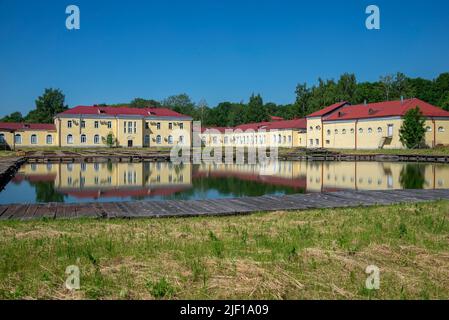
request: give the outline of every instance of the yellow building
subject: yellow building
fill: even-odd
[[[0,123],[0,142],[3,146],[12,149],[20,147],[40,146],[79,147],[97,147],[106,146],[105,139],[112,133],[116,146],[125,147],[169,147],[175,145],[182,145],[191,146],[192,118],[178,113],[172,110],[164,108],[139,108],[88,106],[78,106],[56,115],[53,124]]]
[[[402,125],[404,116],[408,110],[419,107],[425,119],[426,132],[424,143],[429,147],[449,144],[449,112],[418,99],[401,100],[357,105],[351,105],[345,102],[335,104],[307,116],[307,148],[363,149],[401,149],[405,148],[400,139],[399,131]]]
[[[426,133],[424,143],[429,147],[449,144],[449,112],[418,99],[401,100],[357,105],[351,105],[346,102],[340,102],[324,108],[307,116],[306,119],[284,120],[241,125],[234,128],[207,128],[203,129],[201,137],[204,144],[210,146],[256,146],[260,145],[290,148],[294,147],[340,149],[401,149],[405,148],[400,139],[399,131],[402,125],[404,116],[409,109],[419,107],[425,118]]]
[[[215,147],[215,146],[252,147],[262,146],[287,148],[298,147],[306,147],[306,119],[295,119],[293,120],[277,120],[269,122],[252,123],[240,125],[234,128],[216,127],[202,129],[201,139],[204,145]]]

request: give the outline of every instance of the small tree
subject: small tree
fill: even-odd
[[[424,139],[426,129],[425,128],[425,119],[422,114],[418,106],[416,108],[408,110],[404,116],[403,123],[399,131],[400,136],[400,140],[407,148],[412,149],[420,147]]]
[[[107,145],[107,146],[111,148],[115,146],[117,142],[117,140],[114,135],[113,133],[109,133],[106,137],[102,137],[102,139],[103,143]]]

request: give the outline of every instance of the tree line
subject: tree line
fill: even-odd
[[[295,92],[296,98],[291,104],[278,104],[271,102],[264,103],[261,94],[252,94],[247,102],[221,102],[216,106],[210,107],[204,99],[195,102],[185,93],[171,96],[161,101],[152,99],[136,98],[128,103],[108,105],[111,106],[125,106],[139,108],[164,106],[180,113],[192,116],[194,120],[200,120],[206,126],[234,126],[245,123],[269,120],[270,115],[282,117],[286,119],[299,118],[339,101],[346,101],[353,104],[380,102],[387,100],[397,100],[401,98],[418,98],[449,111],[449,72],[440,74],[436,79],[411,78],[399,72],[395,74],[383,76],[374,82],[358,82],[355,75],[350,73],[344,73],[337,80],[331,79],[324,80],[319,78],[316,84],[310,86],[306,83],[301,83],[296,86]],[[52,123],[54,115],[67,109],[64,93],[57,89],[46,89],[43,95],[36,100],[34,109],[24,116],[19,112],[15,112],[1,119],[0,121],[9,122]],[[107,104],[98,104],[102,106],[107,106]]]

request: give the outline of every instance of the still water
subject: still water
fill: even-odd
[[[161,163],[109,163],[27,164],[23,166],[0,194],[0,204],[11,203],[27,203],[107,201],[184,199],[207,199],[265,195],[270,194],[284,194],[346,190],[372,190],[449,188],[449,165],[441,164],[394,163],[384,162],[330,162],[280,161],[266,166],[243,164],[218,165],[205,163],[200,165]]]

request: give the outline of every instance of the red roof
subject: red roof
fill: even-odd
[[[404,116],[407,111],[418,106],[425,117],[449,117],[449,112],[419,99],[414,98],[402,101],[387,101],[385,102],[356,105],[349,105],[342,108],[325,117],[323,120],[327,121],[372,118],[387,117],[400,116]]]
[[[184,115],[167,108],[158,108],[154,107],[146,108],[115,107],[89,106],[78,106],[73,108],[72,108],[65,111],[59,114],[66,115],[110,115],[114,116],[123,115],[135,115],[147,117],[190,117],[185,115]]]
[[[53,124],[30,123],[14,123],[0,122],[0,129],[6,130],[17,131],[17,130],[21,131],[25,131],[30,130],[30,131],[35,130],[40,130],[55,131],[56,129],[55,125]]]
[[[267,124],[267,129],[271,130],[276,129],[306,129],[307,125],[306,120],[305,118],[299,118],[301,119],[297,119],[280,121],[273,122],[268,125]]]
[[[221,133],[225,133],[225,130],[233,130],[233,128],[227,127],[202,127],[201,130],[202,134],[203,133],[210,130],[215,130],[220,132]]]
[[[343,101],[331,105],[306,116],[309,117],[319,117],[324,116],[334,111],[339,108],[348,104],[348,102],[344,101]]]
[[[285,120],[284,118],[277,116],[273,116],[271,115],[270,117],[271,121],[280,121]]]
[[[300,119],[286,120],[270,122],[264,122],[244,124],[237,126],[233,128],[225,127],[218,127],[202,128],[202,133],[209,129],[213,129],[217,130],[222,133],[225,133],[225,130],[229,129],[230,130],[240,130],[244,131],[248,130],[252,130],[256,131],[262,129],[268,130],[283,129],[306,129],[306,121],[305,117]]]

